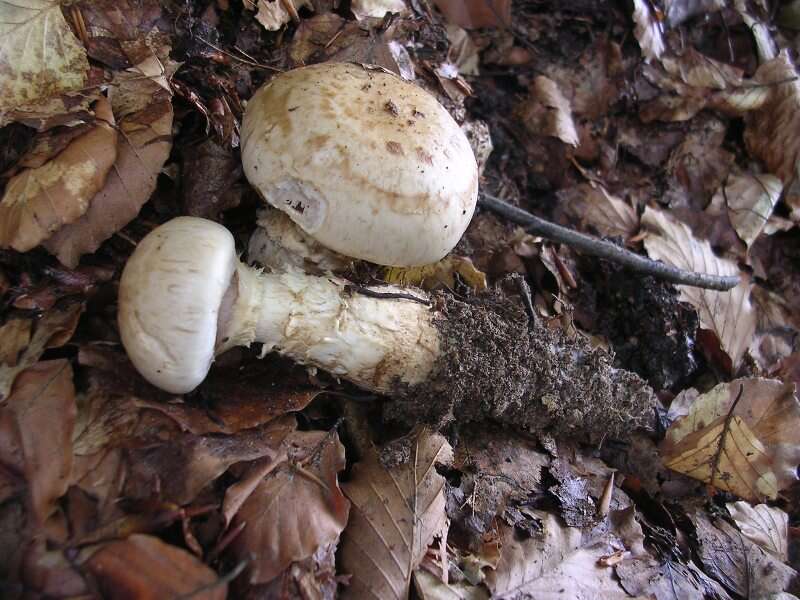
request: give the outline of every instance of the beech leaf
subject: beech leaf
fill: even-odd
[[[722,349],[730,360],[732,370],[737,367],[750,344],[756,327],[756,313],[750,301],[751,284],[744,278],[733,290],[723,292],[687,286],[677,286],[682,299],[688,302],[697,310],[701,327],[712,332],[718,340]],[[647,207],[642,218],[642,226],[652,233],[643,240],[650,258],[687,270],[716,275],[739,275],[739,268],[731,261],[715,256],[708,241],[696,239],[690,228],[664,212]]]
[[[749,248],[763,231],[781,195],[782,187],[781,181],[775,176],[765,174],[757,175],[743,175],[729,177],[718,193],[726,200],[729,219],[739,236]]]
[[[662,26],[660,22],[652,12],[650,5],[646,0],[633,0],[633,8],[634,34],[640,45],[645,62],[660,58],[665,49],[662,31]]]
[[[408,597],[413,572],[421,562],[430,544],[446,523],[444,487],[445,479],[436,472],[435,464],[450,464],[453,460],[451,447],[441,435],[423,429],[408,439],[410,458],[404,464],[391,468],[382,466],[376,451],[372,450],[353,468],[351,480],[343,486],[345,493],[352,503],[350,521],[342,537],[340,556],[342,572],[351,574],[350,584],[342,593],[343,598],[404,600]]]
[[[691,405],[687,415],[678,419],[671,425],[661,446],[661,453],[665,465],[671,469],[737,495],[747,500],[756,502],[777,497],[778,492],[797,480],[796,468],[800,460],[800,446],[796,434],[800,426],[800,408],[793,383],[784,384],[777,380],[754,378],[744,378],[720,384],[707,393],[699,395]],[[690,389],[682,394],[697,393]]]
[[[780,561],[786,562],[788,558],[788,514],[777,507],[771,507],[765,504],[753,506],[746,502],[738,501],[726,505],[730,514],[745,537],[776,557]]]

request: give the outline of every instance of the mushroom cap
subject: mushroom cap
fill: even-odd
[[[248,103],[242,125],[242,159],[246,177],[268,203],[284,211],[306,232],[326,247],[344,255],[390,266],[415,266],[439,261],[453,248],[465,231],[475,209],[478,189],[478,168],[467,137],[446,110],[428,92],[378,68],[347,63],[323,63],[283,73],[258,90]]]
[[[227,229],[215,222],[193,217],[179,217],[159,226],[142,239],[126,264],[120,282],[118,304],[118,323],[123,345],[135,367],[151,383],[167,391],[178,394],[190,392],[203,381],[214,358],[219,314],[224,295],[230,286],[238,261],[233,237]]]

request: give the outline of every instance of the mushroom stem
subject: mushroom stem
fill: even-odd
[[[224,307],[221,313],[218,354],[235,345],[248,345],[254,341],[262,343],[264,353],[275,350],[303,364],[319,367],[370,390],[386,393],[396,388],[398,384],[414,385],[426,381],[439,355],[439,333],[433,325],[433,314],[428,306],[410,300],[378,298],[351,292],[346,281],[332,277],[314,277],[293,269],[278,273],[265,273],[239,263],[234,278],[235,297],[228,319]],[[381,286],[380,292],[402,292],[398,287]]]

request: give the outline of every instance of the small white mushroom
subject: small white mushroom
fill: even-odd
[[[203,381],[216,355],[234,346],[262,342],[265,352],[275,350],[303,364],[317,366],[373,391],[386,392],[401,384],[413,385],[427,379],[439,354],[439,335],[432,323],[433,314],[427,305],[412,300],[375,298],[349,291],[347,282],[333,277],[313,277],[294,270],[274,274],[260,272],[239,262],[232,235],[220,224],[193,217],[179,217],[153,230],[139,244],[124,269],[120,283],[118,321],[122,341],[134,365],[149,382],[172,393],[188,393]],[[396,287],[382,286],[380,292],[402,292]]]
[[[443,258],[458,243],[472,216],[477,201],[478,170],[474,154],[463,131],[432,95],[422,89],[378,68],[346,63],[324,63],[283,73],[258,90],[248,103],[242,126],[242,160],[247,179],[269,204],[285,212],[306,233],[322,245],[342,255],[391,266],[413,266],[433,263]]]

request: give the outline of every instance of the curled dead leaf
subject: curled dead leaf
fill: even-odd
[[[730,368],[735,370],[752,340],[756,324],[756,313],[750,299],[751,284],[743,277],[741,282],[730,291],[722,292],[685,286],[677,286],[682,299],[690,303],[697,310],[701,326],[715,335],[721,347],[731,362]],[[647,207],[642,218],[642,226],[651,232],[644,240],[645,247],[652,258],[686,270],[719,275],[739,275],[739,268],[730,261],[716,256],[707,241],[697,239],[688,226],[677,221],[667,213]]]
[[[572,117],[570,104],[554,81],[544,76],[537,76],[531,86],[531,99],[521,107],[521,117],[526,127],[535,135],[541,135],[555,137],[565,143],[576,147],[579,142],[578,135]]]
[[[39,167],[24,170],[9,181],[0,205],[0,247],[10,247],[21,252],[28,251],[41,243],[65,225],[76,221],[88,210],[93,197],[103,186],[116,157],[117,136],[110,104],[104,97],[96,105],[96,122],[92,129],[72,141],[56,157]]]
[[[468,286],[475,290],[481,291],[487,289],[487,282],[486,275],[477,269],[469,258],[457,256],[449,256],[434,264],[408,268],[398,267],[389,267],[385,269],[382,278],[387,283],[403,286],[413,286],[431,290],[443,285],[450,289],[455,287],[455,275],[459,275]]]
[[[633,0],[633,8],[634,34],[638,41],[646,62],[660,58],[665,49],[665,44],[663,39],[662,26],[661,22],[658,17],[654,14],[649,3],[645,0]]]
[[[780,491],[797,480],[796,468],[800,460],[800,446],[796,434],[800,426],[800,404],[796,398],[794,384],[784,384],[779,381],[759,378],[745,378],[718,385],[706,394],[701,394],[691,405],[687,415],[677,420],[671,425],[661,446],[661,452],[665,465],[671,469],[735,494],[750,501],[762,501],[767,498],[774,499]]]

